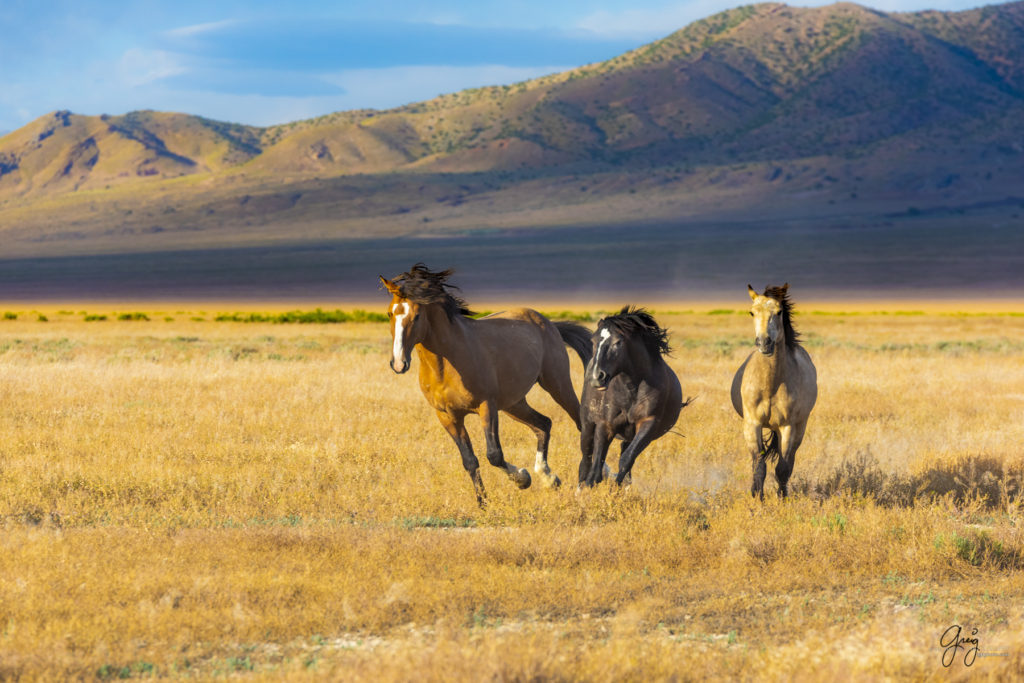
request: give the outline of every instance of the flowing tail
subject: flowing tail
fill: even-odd
[[[773,430],[769,430],[770,436],[766,442],[762,434],[761,438],[762,452],[766,460],[770,462],[781,456],[780,441],[779,434]]]
[[[579,356],[585,368],[591,357],[591,331],[582,325],[568,321],[556,321],[554,324],[566,345],[573,349]]]

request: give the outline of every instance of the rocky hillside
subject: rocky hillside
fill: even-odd
[[[645,193],[675,181],[681,194],[723,183],[733,187],[730,202],[756,206],[775,185],[794,191],[829,191],[830,202],[838,197],[919,202],[964,198],[1004,201],[1008,184],[1024,165],[1024,1],[960,12],[884,13],[847,3],[808,9],[761,3],[717,14],[615,59],[532,81],[464,91],[393,110],[345,112],[263,129],[168,113],[146,112],[97,117],[55,112],[0,138],[0,200],[30,216],[29,206],[89,189],[93,208],[109,192],[123,203],[127,187],[137,199],[153,192],[168,192],[187,205],[190,194],[221,209],[258,188],[282,188],[293,183],[307,183],[299,193],[352,215],[350,194],[310,183],[368,174],[411,174],[409,184],[440,174],[488,174],[487,190],[497,191],[542,177],[595,178],[589,196],[597,201],[615,192]],[[294,208],[297,200],[279,202],[285,211]],[[442,189],[430,201],[452,194]]]

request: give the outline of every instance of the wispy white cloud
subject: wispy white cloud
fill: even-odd
[[[464,25],[467,23],[464,17],[460,14],[451,12],[434,14],[424,17],[422,21],[425,23],[446,26]]]
[[[553,63],[585,63],[610,57],[635,46],[631,41],[546,28],[528,29],[474,26],[458,23],[445,23],[439,14],[433,22],[397,20],[355,20],[327,18],[314,22],[291,19],[259,19],[209,25],[201,32],[192,32],[184,36],[165,32],[156,47],[188,57],[196,62],[235,68],[253,68],[316,72],[353,68],[379,68],[418,64],[445,64],[459,66],[503,64],[515,67],[529,67]]]
[[[181,63],[178,56],[170,52],[159,50],[152,50],[137,48],[131,48],[123,54],[117,65],[117,72],[120,80],[129,87],[139,87],[156,81],[184,74],[188,69]]]
[[[164,31],[164,35],[173,38],[187,38],[210,33],[236,25],[239,21],[232,19],[219,21],[203,23],[180,27]]]

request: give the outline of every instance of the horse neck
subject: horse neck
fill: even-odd
[[[453,316],[450,320],[442,305],[437,304],[428,305],[424,312],[428,326],[424,337],[416,347],[421,363],[432,366],[440,366],[445,360],[449,360],[461,354],[466,346],[466,321],[459,315]]]
[[[657,360],[642,342],[637,340],[631,343],[631,350],[629,355],[631,368],[631,374],[638,379],[643,379],[651,376],[653,372]]]
[[[758,372],[770,383],[774,383],[778,379],[786,375],[793,356],[793,349],[787,344],[783,334],[776,343],[776,350],[771,356],[767,356],[755,351],[754,356],[754,366],[758,368]]]

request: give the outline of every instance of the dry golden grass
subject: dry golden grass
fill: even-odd
[[[413,375],[395,376],[387,369],[388,335],[385,324],[283,325],[210,322],[210,312],[150,312],[150,322],[83,322],[80,314],[15,309],[19,319],[0,322],[0,678],[39,680],[136,677],[421,680],[875,679],[962,676],[1000,679],[1024,676],[1022,493],[1024,418],[1024,316],[969,315],[802,314],[797,321],[819,370],[820,397],[797,460],[790,501],[751,502],[749,464],[727,392],[732,375],[751,345],[746,314],[657,313],[673,331],[673,365],[695,403],[683,412],[676,430],[640,455],[629,490],[598,489],[576,496],[577,432],[539,389],[530,400],[555,421],[550,460],[566,487],[520,491],[486,463],[482,471],[491,504],[480,511],[455,449],[426,406]],[[966,668],[963,649],[945,670],[939,638],[953,623],[976,630],[981,656]],[[524,427],[502,420],[504,451],[520,466],[532,461],[533,439]],[[478,423],[470,426],[483,461]]]

